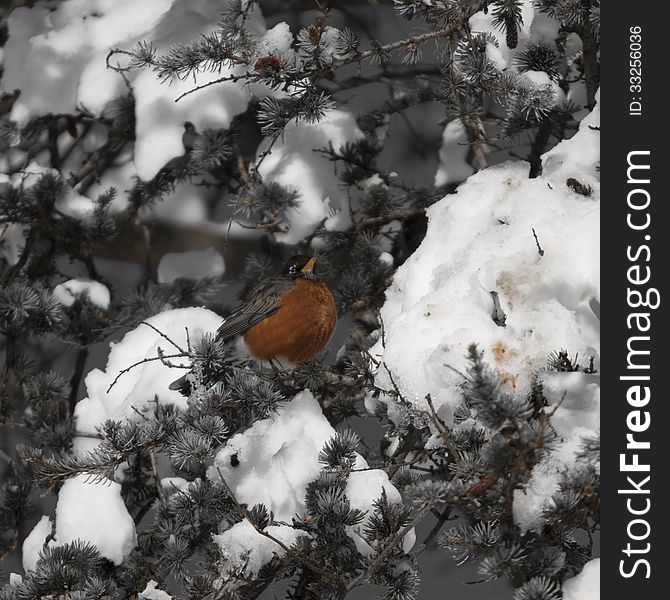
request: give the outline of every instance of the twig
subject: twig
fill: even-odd
[[[338,81],[324,80],[319,81],[318,85],[323,88],[332,93],[373,83],[398,83],[402,80],[411,79],[423,79],[431,81],[442,82],[441,71],[438,67],[432,65],[416,65],[411,68],[398,68],[388,67],[384,70],[368,76],[356,75]]]
[[[414,216],[425,215],[425,208],[415,208],[413,209],[408,209],[392,212],[382,216],[367,218],[355,224],[359,227],[367,227],[385,224],[389,223],[395,220],[405,220]]]
[[[538,239],[536,232],[534,228],[532,228],[532,231],[540,257],[544,256],[544,251],[541,246]]]
[[[542,172],[542,161],[541,157],[545,150],[550,139],[553,127],[552,119],[546,117],[543,122],[539,125],[530,150],[528,161],[530,163],[529,178],[537,178]]]
[[[87,345],[81,345],[78,350],[76,359],[74,372],[70,382],[70,388],[69,405],[70,415],[73,415],[77,399],[78,391],[83,374],[86,362],[88,358],[89,351]]]
[[[498,292],[494,290],[490,292],[493,301],[494,307],[492,313],[492,319],[496,325],[502,327],[506,327],[506,315],[504,311],[501,306]]]
[[[174,346],[177,350],[185,355],[188,353],[169,337],[154,326],[149,323],[145,321],[142,321],[138,324],[148,326],[156,332]]]
[[[261,153],[254,164],[251,167],[250,172],[250,176],[254,177],[257,176],[260,167],[264,161],[272,152],[274,146],[281,136],[283,131],[273,135],[270,141],[268,148]]]
[[[190,335],[188,327],[185,327],[186,338],[187,342],[187,348],[189,353],[192,351],[190,339]]]
[[[197,86],[180,94],[174,101],[175,103],[184,98],[184,97],[201,90],[219,83],[228,82],[236,82],[245,79],[252,79],[253,75],[248,71],[239,75],[227,75]]]
[[[157,347],[157,354],[160,359],[162,364],[171,368],[191,369],[192,365],[188,364],[186,365],[180,364],[176,364],[168,360],[168,357],[160,347]]]
[[[111,57],[115,54],[124,54],[132,57],[134,56],[132,52],[118,48],[111,48],[108,53],[105,59],[106,67],[120,73],[130,70],[131,66],[125,67],[121,67],[120,63],[117,62],[116,66],[112,65],[109,61]]]
[[[391,383],[396,394],[398,399],[406,406],[411,405],[411,403],[405,399],[393,377],[393,376],[385,361],[382,361],[382,365],[383,365],[389,377]]]
[[[281,231],[278,226],[284,221],[280,218],[276,218],[273,222],[269,223],[253,224],[245,224],[239,221],[234,222],[243,229],[254,230],[262,230],[270,232]]]
[[[513,500],[514,492],[521,476],[522,470],[526,470],[528,466],[527,457],[533,453],[538,447],[534,443],[529,443],[520,451],[515,460],[515,462],[509,474],[506,489],[506,510],[505,517],[511,524],[513,521]],[[564,401],[568,392],[564,392],[561,398],[550,413],[541,414],[539,419],[541,426],[541,431],[535,438],[535,440],[541,439],[550,420]],[[515,424],[516,431],[520,430],[516,424]]]
[[[443,363],[443,367],[444,366],[452,371],[457,374],[465,380],[468,380],[468,376],[453,366],[449,364],[445,363]]]
[[[130,407],[132,411],[136,413],[139,417],[145,421],[149,421],[149,418],[144,414],[136,407],[132,404]]]
[[[563,403],[567,396],[567,391],[564,391],[561,398],[558,403],[555,404],[551,412],[547,413],[546,416],[547,420],[551,419],[554,415],[558,409]]]
[[[430,409],[433,420],[438,431],[444,440],[452,456],[454,463],[458,464],[460,461],[460,456],[449,435],[450,433],[450,429],[442,419],[438,416],[433,403],[431,394],[429,392],[425,397]]]
[[[136,526],[141,522],[144,517],[149,511],[154,504],[155,500],[156,499],[152,498],[146,502],[139,510],[133,519]]]
[[[587,98],[587,104],[590,110],[595,106],[595,96],[600,84],[600,66],[598,60],[598,45],[595,38],[593,27],[590,23],[586,22],[585,24],[570,29],[579,36],[582,42],[582,60],[585,83]]]
[[[425,398],[430,408],[435,424],[439,431],[448,431],[449,427],[446,424],[443,419],[439,417],[434,407],[431,394],[429,392],[425,397]]]
[[[158,496],[160,502],[164,509],[166,506],[166,498],[165,491],[162,486],[161,481],[159,474],[158,469],[154,448],[150,448],[149,451],[150,458],[153,474],[155,479]]]
[[[444,525],[450,518],[451,512],[451,508],[446,508],[443,512],[439,514],[437,522],[425,539],[422,545],[427,548],[431,546],[434,540],[437,536],[439,532]]]
[[[139,361],[120,371],[112,382],[107,389],[106,393],[110,393],[109,392],[123,374],[127,373],[134,368],[142,364],[155,361],[163,361],[164,359],[175,358],[181,358],[189,356],[187,353],[178,353],[180,354],[166,355],[146,358]]]
[[[90,439],[95,439],[100,440],[104,439],[102,435],[98,434],[95,434],[84,432],[77,431],[74,433],[74,437],[78,437]]]

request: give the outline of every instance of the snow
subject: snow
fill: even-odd
[[[225,269],[224,259],[218,251],[211,247],[204,250],[198,250],[175,253],[167,253],[162,256],[158,266],[158,279],[159,283],[171,283],[176,279],[182,277],[194,279],[199,279],[204,277],[222,275]]]
[[[567,140],[563,141],[543,156],[543,176],[549,180],[552,185],[564,185],[566,177],[574,177],[584,184],[590,185],[595,188],[599,188],[599,177],[596,168],[600,163],[600,92],[597,92],[596,97],[597,104],[593,111],[581,121],[578,134]],[[569,190],[569,194],[577,194]]]
[[[166,223],[171,223],[183,227],[190,226],[194,228],[202,228],[208,219],[208,212],[207,201],[202,192],[202,188],[189,181],[185,181],[176,185],[174,190],[164,195],[159,203],[141,210],[140,216]]]
[[[183,478],[179,477],[166,477],[161,479],[161,485],[168,495],[178,492],[182,492],[186,490],[189,485],[189,481]]]
[[[105,310],[109,307],[110,301],[110,291],[104,284],[87,278],[75,278],[58,285],[54,288],[53,293],[54,299],[64,306],[72,306],[78,298],[85,298],[93,304]]]
[[[370,518],[373,502],[382,496],[382,490],[385,490],[388,500],[391,504],[402,503],[402,498],[399,492],[390,482],[387,475],[383,470],[376,469],[374,470],[353,472],[349,475],[345,492],[352,509],[358,509],[367,513],[361,523],[349,528],[350,534],[360,552],[365,555],[371,555],[373,550],[362,538],[365,527]],[[413,528],[404,538],[402,546],[403,551],[409,552],[416,541],[416,535]]]
[[[141,411],[149,408],[155,397],[159,403],[171,403],[182,409],[186,408],[186,399],[177,391],[167,389],[169,384],[184,373],[184,369],[170,367],[157,360],[139,365],[120,377],[111,390],[107,391],[110,385],[122,370],[143,359],[156,357],[159,347],[167,354],[177,353],[176,349],[156,331],[147,325],[141,324],[127,333],[120,342],[110,344],[111,348],[105,371],[94,369],[84,378],[88,396],[76,404],[75,413],[79,431],[92,433],[108,419],[139,418],[134,409]],[[206,333],[213,333],[220,325],[223,319],[211,311],[201,308],[186,308],[166,311],[151,317],[145,321],[167,336],[182,348],[187,347],[186,326],[192,343],[194,343]],[[174,364],[188,364],[188,358],[174,358]],[[87,440],[78,440],[79,448],[87,448]]]
[[[585,437],[592,437],[600,428],[600,397],[599,376],[595,374],[541,372],[545,395],[551,404],[556,404],[566,394],[561,406],[552,419],[552,424],[556,430],[561,441],[560,445],[538,465],[534,468],[532,476],[525,489],[515,491],[513,510],[515,521],[522,530],[539,527],[541,523],[540,517],[553,495],[558,492],[560,474],[567,465],[575,465],[576,456],[582,449],[582,442]]]
[[[139,5],[133,0],[66,0],[53,7],[19,7],[9,15],[9,29],[12,33],[4,49],[3,89],[21,89],[22,93],[12,108],[11,118],[23,126],[32,116],[47,113],[74,113],[78,106],[99,115],[112,99],[128,91],[121,75],[106,66],[106,56],[111,48],[131,49],[139,40],[150,40],[162,53],[174,44],[192,41],[211,29],[220,17],[221,5],[218,0],[193,0],[189,2],[170,0],[147,0]],[[149,69],[126,73],[136,100],[137,136],[134,160],[137,174],[144,179],[152,178],[168,160],[185,152],[181,143],[183,121],[192,121],[197,128],[228,126],[233,116],[246,109],[250,95],[240,84],[225,83],[212,86],[174,103],[181,93],[225,75],[226,71],[201,73],[195,78],[164,84]],[[261,11],[252,11],[248,24],[255,35],[264,33]],[[114,55],[110,64],[124,64],[124,55]]]
[[[289,62],[295,58],[295,53],[292,48],[293,38],[289,25],[285,22],[280,22],[270,29],[260,38],[256,47],[256,55],[258,58],[270,55],[282,57]]]
[[[208,478],[217,482],[221,473],[239,501],[249,507],[261,503],[273,512],[275,520],[290,522],[293,517],[305,513],[304,498],[307,484],[318,476],[322,466],[318,461],[318,454],[329,439],[335,435],[335,431],[325,418],[318,403],[310,391],[304,390],[283,406],[275,416],[255,422],[248,430],[232,437],[219,452],[208,472]],[[242,522],[215,537],[232,568],[241,567],[247,560],[249,573],[255,573],[277,553],[284,553],[280,546],[259,534],[249,525]],[[373,501],[380,498],[383,486],[390,501],[400,502],[400,494],[382,470],[373,469],[367,471],[350,473],[345,492],[352,508],[370,512],[373,508]],[[369,516],[362,523],[349,529],[349,534],[361,552],[368,554],[373,550],[359,537]],[[267,530],[288,544],[295,540],[297,532],[290,527],[282,525]],[[404,547],[407,551],[413,545],[415,538],[413,532],[405,537]],[[355,468],[362,469],[369,465],[361,456],[357,454]],[[233,454],[237,456],[238,466],[230,465]]]
[[[529,180],[526,162],[503,163],[470,176],[457,190],[428,209],[428,232],[420,247],[396,272],[381,313],[386,335],[370,351],[390,369],[402,395],[420,409],[428,411],[425,395],[430,392],[442,419],[451,420],[453,408],[460,402],[461,373],[467,371],[466,349],[473,341],[510,389],[525,393],[535,372],[545,367],[550,352],[566,348],[572,357],[578,352],[582,366],[593,355],[596,369],[600,368],[599,342],[600,324],[592,306],[599,302],[599,229],[598,132],[590,127],[599,124],[598,106],[571,140],[562,142],[543,157],[543,175]],[[544,373],[549,401],[556,404],[566,390],[567,398],[552,420],[562,440],[556,452],[537,468],[526,489],[515,494],[515,519],[525,527],[534,523],[555,490],[561,470],[572,463],[582,437],[597,433],[599,412],[598,375]],[[506,327],[500,327],[491,319],[493,304],[490,292],[496,290],[507,318]],[[577,195],[565,184],[569,176],[593,187],[592,196]],[[390,390],[392,385],[385,368],[376,376],[376,384]],[[533,234],[534,229],[545,255],[540,257]],[[397,407],[390,403],[389,415],[398,420]]]
[[[175,0],[148,0],[138,10],[133,0],[68,0],[53,8],[33,7],[21,7],[10,13],[9,24],[12,35],[5,46],[6,68],[2,81],[7,89],[20,88],[22,93],[12,110],[12,118],[24,123],[30,116],[52,112],[73,112],[78,103],[85,104],[90,110],[99,111],[107,102],[123,91],[124,84],[118,74],[105,68],[105,57],[110,47],[129,45],[151,33]],[[128,12],[133,9],[133,19],[127,19]]]
[[[133,82],[136,96],[136,133],[137,137],[134,159],[138,175],[143,179],[151,179],[170,159],[183,155],[185,150],[182,143],[183,125],[184,121],[191,121],[199,131],[205,128],[220,128],[229,126],[232,119],[235,115],[245,110],[249,99],[249,93],[238,85],[231,82],[225,82],[214,85],[187,96],[175,103],[175,99],[183,93],[204,84],[233,73],[225,68],[219,71],[201,73],[195,79],[191,78],[172,82],[169,87],[156,77],[155,73],[148,71],[141,72]],[[193,37],[197,37],[199,31]]]
[[[466,157],[468,152],[467,139],[467,135],[464,126],[460,120],[452,120],[445,127],[442,137],[442,144],[440,148],[438,169],[434,181],[434,186],[440,186],[450,183],[458,183],[462,181],[472,174],[474,170],[466,161]]]
[[[538,9],[534,9],[532,0],[521,0],[521,13],[522,21],[518,31],[518,46],[514,49],[507,48],[505,28],[493,26],[493,11],[479,11],[468,20],[473,33],[491,34],[498,44],[488,42],[486,48],[486,55],[498,71],[519,74],[519,83],[529,88],[551,87],[556,105],[565,103],[566,95],[557,84],[545,72],[529,71],[521,73],[517,69],[516,59],[529,43],[546,43],[552,45],[558,36],[557,21],[549,18]],[[444,130],[437,171],[433,185],[439,186],[448,183],[460,183],[475,170],[466,162],[467,148],[467,137],[462,124],[457,119],[448,123]],[[586,99],[582,83],[574,83],[570,85],[567,97],[578,106],[585,105]]]
[[[25,243],[24,225],[14,224],[5,224],[0,231],[0,256],[11,266],[17,263]]]
[[[150,580],[146,585],[145,589],[139,594],[139,600],[172,600],[172,596],[161,590],[157,588],[158,584],[155,580]]]
[[[357,126],[353,115],[344,111],[331,109],[321,121],[313,124],[292,122],[286,128],[282,137],[274,146],[271,153],[260,165],[259,172],[267,181],[274,181],[297,190],[300,194],[298,207],[287,210],[286,216],[290,226],[289,230],[275,235],[279,242],[289,245],[297,244],[313,231],[325,219],[327,229],[336,230],[345,229],[350,223],[347,197],[330,162],[313,150],[326,147],[330,144],[337,149],[348,141],[354,141],[363,135]],[[264,143],[259,149],[259,155],[267,148]]]
[[[275,542],[266,537],[259,534],[247,520],[243,520],[221,534],[212,536],[221,549],[228,570],[242,570],[250,576],[255,577],[263,565],[271,561],[275,555],[283,555],[285,551]],[[268,526],[265,531],[289,547],[295,542],[302,533],[287,526]]]
[[[55,537],[47,543],[50,547],[66,544],[78,539],[90,543],[96,547],[102,556],[119,565],[136,545],[136,534],[133,520],[127,510],[121,496],[121,485],[106,479],[97,483],[90,475],[82,474],[67,480],[63,485],[58,495],[55,520]],[[23,543],[23,567],[26,572],[34,569],[46,539],[52,533],[52,524],[50,518],[44,515]]]
[[[128,90],[121,75],[105,65],[109,48],[131,49],[139,39],[151,41],[160,53],[179,43],[189,42],[210,31],[220,16],[220,2],[213,0],[178,2],[174,0],[146,0],[138,10],[131,0],[66,0],[49,9],[19,7],[11,13],[9,27],[12,33],[5,47],[6,59],[2,83],[4,89],[20,88],[22,92],[9,116],[23,126],[34,115],[46,113],[74,113],[79,106],[96,114],[103,113],[111,101]],[[126,73],[136,101],[136,139],[132,155],[120,157],[88,191],[86,198],[73,190],[60,202],[59,209],[69,215],[86,219],[94,208],[91,199],[112,185],[121,192],[113,208],[122,209],[129,183],[134,175],[146,180],[152,178],[172,159],[182,156],[185,151],[182,143],[183,123],[190,120],[198,130],[229,127],[233,117],[246,109],[252,93],[261,96],[268,94],[285,95],[287,91],[272,91],[261,85],[245,86],[241,83],[221,82],[174,101],[183,93],[232,73],[227,70],[202,72],[182,80],[161,82],[149,68]],[[297,188],[301,194],[300,205],[287,214],[290,231],[276,235],[280,242],[293,245],[309,234],[324,220],[328,229],[345,229],[349,224],[348,202],[331,163],[313,151],[332,143],[335,148],[362,136],[353,115],[332,109],[319,124],[291,123],[259,170],[263,176]],[[152,215],[163,220],[197,223],[208,220],[200,189],[185,181],[151,210]],[[252,34],[258,38],[257,55],[278,54],[289,62],[298,61],[292,46],[294,38],[287,23],[280,23],[266,31],[260,10],[251,11],[247,24]],[[334,59],[336,30],[327,26],[322,33],[323,61]],[[125,65],[129,57],[119,54],[110,57],[111,64]],[[127,15],[133,3],[133,18],[128,20]]]
[[[589,561],[578,575],[564,582],[562,588],[563,600],[600,600],[600,558]]]
[[[50,518],[46,515],[41,517],[39,521],[25,539],[22,545],[22,561],[24,572],[27,573],[35,569],[41,552],[47,537],[51,534],[53,524]]]
[[[208,475],[210,479],[217,480],[219,468],[240,502],[250,505],[262,503],[273,512],[277,520],[289,520],[298,512],[304,511],[303,496],[307,484],[317,476],[322,467],[318,461],[318,454],[335,432],[323,415],[319,406],[310,391],[302,391],[274,417],[258,421],[243,433],[233,436],[217,455]],[[236,454],[240,464],[236,467],[231,466],[230,458]]]
[[[75,190],[71,188],[67,188],[63,197],[58,199],[55,204],[55,208],[61,212],[69,216],[83,221],[87,221],[91,217],[95,207],[93,201],[87,197],[80,194]]]
[[[513,50],[508,48],[506,44],[506,33],[505,28],[500,28],[493,25],[494,14],[491,10],[478,12],[469,19],[469,24],[473,33],[486,33],[490,34],[497,40],[499,52],[492,51],[495,55],[488,55],[500,70],[504,69],[503,64],[505,61],[508,68],[513,66],[514,56],[518,50],[523,48],[525,44],[531,37],[532,27],[535,17],[535,11],[533,5],[533,0],[521,0],[521,23],[518,30],[518,46]]]

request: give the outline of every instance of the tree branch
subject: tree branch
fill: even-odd
[[[347,587],[347,591],[350,591],[357,587],[373,574],[382,565],[397,546],[405,537],[432,509],[434,504],[432,500],[417,513],[410,523],[394,536],[392,540],[367,568],[367,569],[351,582]]]

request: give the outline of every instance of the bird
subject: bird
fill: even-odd
[[[232,312],[218,329],[216,335],[217,340],[226,343],[241,335],[250,355],[258,360],[292,366],[313,360],[324,348],[332,335],[337,321],[337,309],[332,293],[326,284],[320,279],[315,270],[316,258],[303,255],[295,255],[288,259],[281,272],[265,281],[252,290],[246,301]],[[184,375],[168,386],[172,390],[178,390],[187,395],[191,392],[188,376]]]
[[[187,153],[191,152],[194,148],[196,139],[199,135],[195,126],[192,122],[188,121],[183,123],[184,131],[182,137],[182,142],[185,152]]]

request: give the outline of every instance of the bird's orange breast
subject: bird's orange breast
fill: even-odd
[[[312,360],[323,349],[333,333],[337,319],[337,313],[333,297],[327,286],[321,282],[298,278],[294,287],[283,295],[280,301],[281,305],[277,312],[254,326],[244,336],[244,340],[251,354],[261,360],[280,359],[284,358],[294,364]]]

